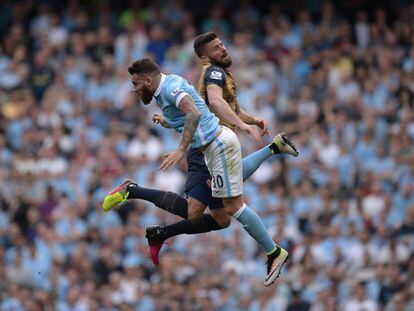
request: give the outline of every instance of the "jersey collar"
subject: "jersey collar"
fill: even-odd
[[[161,74],[161,78],[158,86],[154,94],[154,97],[159,95],[162,87],[165,81],[166,77],[166,75],[162,73]]]
[[[209,66],[213,65],[210,61],[204,61],[203,59],[202,64],[204,66]],[[216,66],[222,69],[227,73],[229,73],[229,72],[228,68],[224,68],[217,65],[214,65],[215,66]]]

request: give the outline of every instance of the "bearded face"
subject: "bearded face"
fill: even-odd
[[[141,99],[144,104],[146,105],[150,103],[153,97],[153,95],[151,91],[146,87],[144,86],[142,89],[140,96]]]
[[[222,68],[227,68],[231,66],[232,64],[232,60],[230,56],[230,55],[226,54],[228,53],[226,51],[225,54],[219,58],[210,58],[210,62],[213,64],[218,66]]]
[[[151,101],[154,93],[155,92],[151,90],[149,86],[150,82],[148,81],[148,77],[141,75],[134,74],[132,77],[132,82],[134,91],[137,95],[142,101],[145,105],[149,104]]]
[[[210,62],[211,63],[218,66],[222,68],[227,68],[231,66],[232,64],[232,60],[230,56],[227,52],[227,49],[219,38],[216,38],[207,44],[205,48],[205,56],[207,56]]]

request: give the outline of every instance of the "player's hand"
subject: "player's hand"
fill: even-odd
[[[152,121],[154,124],[158,124],[163,122],[164,120],[163,116],[157,113],[154,113],[152,117]]]
[[[171,167],[174,168],[181,160],[184,156],[184,151],[180,150],[176,150],[176,151],[165,154],[163,157],[159,170],[164,171]]]
[[[269,133],[268,122],[264,119],[256,118],[255,122],[256,126],[260,128],[262,131],[261,137],[262,135],[262,137],[266,135],[270,136],[269,135]]]
[[[154,113],[153,117],[152,118],[152,122],[155,124],[160,124],[164,127],[168,128],[170,127],[166,121],[165,120],[163,116],[157,113]]]
[[[254,138],[257,142],[261,143],[262,141],[262,139],[260,135],[255,127],[251,125],[244,124],[240,129],[246,133]]]

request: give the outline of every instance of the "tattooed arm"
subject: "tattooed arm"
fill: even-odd
[[[185,95],[177,107],[186,115],[184,127],[182,135],[183,136],[178,149],[183,151],[187,150],[187,149],[190,144],[194,134],[198,125],[201,114],[196,107],[192,99],[189,95]]]
[[[161,165],[159,168],[161,170],[165,170],[172,166],[174,167],[184,156],[184,154],[191,142],[194,134],[198,125],[201,114],[197,109],[192,99],[189,95],[185,95],[178,104],[178,108],[185,114],[185,121],[184,128],[182,134],[182,139],[177,150],[168,154],[164,155]]]

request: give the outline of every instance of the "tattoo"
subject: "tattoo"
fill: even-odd
[[[185,96],[181,101],[179,105],[180,110],[185,113],[185,122],[182,134],[182,139],[178,148],[183,151],[187,151],[186,150],[192,141],[195,132],[199,122],[201,114],[196,108],[192,98],[189,96]]]
[[[183,136],[180,144],[179,149],[183,150],[183,151],[187,150],[187,149],[191,142],[199,122],[200,116],[200,114],[191,111],[186,114],[185,122],[183,131],[182,136]]]
[[[186,114],[184,127],[182,135],[182,139],[180,143],[179,149],[183,150],[183,151],[187,150],[187,149],[190,144],[192,140],[200,119],[200,114],[192,111],[191,111]]]

